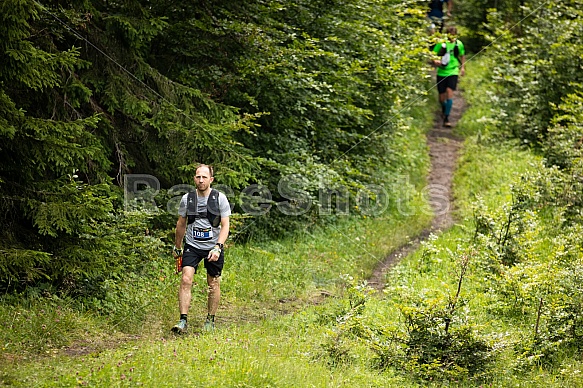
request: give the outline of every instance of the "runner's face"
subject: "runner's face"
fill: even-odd
[[[214,179],[214,177],[212,177],[211,178],[209,169],[206,167],[200,167],[200,168],[196,170],[195,176],[194,178],[197,189],[201,192],[203,192],[207,190]]]

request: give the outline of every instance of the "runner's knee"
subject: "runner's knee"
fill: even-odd
[[[193,277],[183,273],[183,275],[181,279],[181,285],[185,287],[191,287],[193,283]]]

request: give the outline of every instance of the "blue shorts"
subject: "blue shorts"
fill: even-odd
[[[191,245],[185,244],[183,254],[183,259],[182,263],[183,267],[188,266],[194,267],[196,274],[199,263],[204,260],[204,266],[207,272],[207,274],[213,277],[217,277],[221,276],[222,271],[224,264],[224,250],[221,250],[218,261],[210,262],[207,258],[210,250],[202,250],[192,247]]]

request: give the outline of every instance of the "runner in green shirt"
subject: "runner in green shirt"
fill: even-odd
[[[457,89],[458,76],[463,76],[465,72],[465,49],[463,43],[456,38],[457,34],[457,29],[453,26],[449,26],[446,30],[448,40],[437,44],[433,47],[433,53],[442,57],[434,61],[434,65],[437,66],[437,75],[436,79],[439,96],[439,101],[442,107],[443,124],[447,127],[451,127],[449,117],[453,103],[453,92]]]

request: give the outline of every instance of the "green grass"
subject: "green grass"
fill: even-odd
[[[54,386],[134,386],[141,385],[155,387],[174,386],[221,387],[311,387],[345,387],[362,386],[375,381],[384,383],[390,380],[364,368],[357,374],[350,368],[345,370],[337,369],[333,374],[317,353],[318,345],[315,341],[322,336],[322,332],[314,331],[309,325],[304,327],[297,323],[312,319],[310,311],[291,317],[285,317],[275,321],[266,320],[250,325],[242,325],[218,331],[212,335],[186,336],[175,339],[162,339],[126,344],[120,348],[103,352],[97,356],[89,356],[81,358],[62,358],[47,365],[28,365],[26,376],[18,383],[49,387]],[[282,333],[288,333],[290,338],[282,338]]]
[[[323,298],[339,299],[344,291],[340,275],[346,273],[364,279],[388,251],[405,242],[428,224],[429,218],[424,212],[415,217],[389,217],[348,220],[335,226],[284,241],[267,243],[261,246],[234,246],[228,252],[229,264],[223,280],[223,303],[217,319],[219,330],[213,335],[191,335],[177,338],[168,334],[168,329],[176,318],[175,294],[179,279],[168,279],[172,284],[166,300],[149,306],[159,310],[145,325],[152,324],[152,329],[143,328],[137,341],[107,340],[98,329],[99,318],[70,311],[60,314],[68,316],[60,330],[69,329],[76,337],[75,348],[87,347],[90,353],[72,357],[64,350],[46,343],[41,347],[43,333],[60,329],[55,327],[42,328],[43,322],[54,321],[58,307],[46,313],[49,317],[45,320],[36,315],[40,306],[14,308],[12,314],[20,320],[7,323],[13,327],[18,322],[19,336],[26,338],[40,350],[42,357],[31,352],[25,355],[12,349],[27,347],[27,342],[16,343],[17,338],[3,338],[12,342],[10,355],[4,356],[0,381],[18,386],[75,386],[86,383],[92,386],[127,386],[141,382],[148,386],[256,386],[295,386],[338,387],[363,386],[363,381],[388,381],[363,366],[360,373],[354,374],[352,369],[332,373],[318,357],[324,327],[313,323],[319,321],[316,303],[327,303]],[[190,317],[193,334],[199,332],[205,303],[203,270],[197,277]],[[18,318],[31,313],[30,320]],[[290,316],[281,316],[285,312],[297,312]],[[88,333],[81,333],[84,326]]]
[[[348,274],[364,280],[389,251],[404,243],[428,225],[430,219],[425,211],[414,216],[387,215],[379,218],[348,219],[325,229],[298,235],[292,239],[260,245],[232,246],[228,252],[228,260],[222,284],[223,300],[217,318],[219,329],[215,335],[199,335],[206,301],[204,271],[196,275],[190,318],[192,335],[177,338],[169,334],[168,329],[177,317],[176,294],[179,278],[167,273],[165,298],[146,298],[144,304],[136,307],[152,310],[150,317],[136,331],[140,340],[131,340],[120,331],[118,326],[88,312],[84,314],[66,306],[41,303],[2,308],[4,353],[1,366],[0,381],[19,386],[75,386],[84,382],[92,386],[126,386],[140,381],[149,386],[178,386],[182,384],[201,386],[347,386],[360,386],[359,379],[368,379],[349,370],[338,375],[329,371],[325,362],[319,362],[318,355],[323,328],[316,323],[318,304],[343,297],[344,283],[339,275]],[[98,327],[103,323],[112,337]],[[63,341],[65,335],[72,335],[72,342]],[[415,200],[422,209],[422,200],[419,195]],[[375,374],[362,367],[363,375]],[[72,357],[69,353],[88,353]]]

